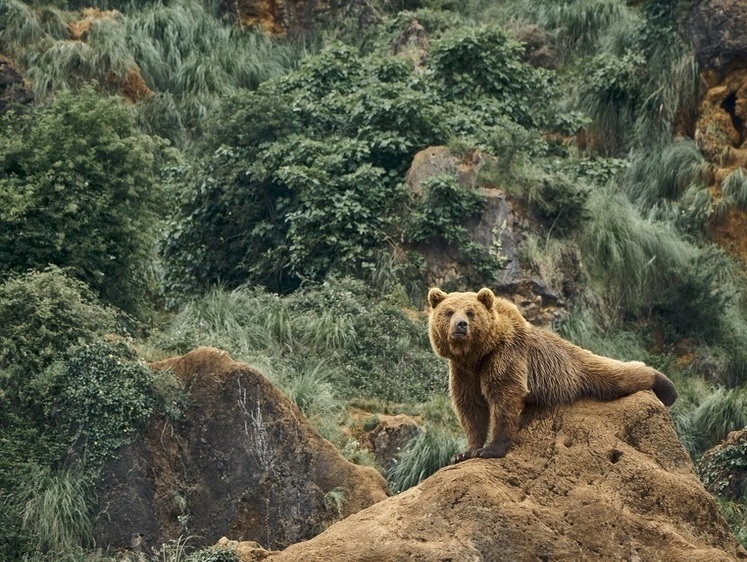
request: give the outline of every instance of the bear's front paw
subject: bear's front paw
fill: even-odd
[[[503,458],[512,444],[512,440],[502,440],[487,447],[473,448],[453,456],[451,460],[453,464],[454,464],[473,458]]]
[[[454,455],[451,459],[452,464],[456,464],[463,461],[473,458],[473,452],[479,449],[470,449],[464,452]]]

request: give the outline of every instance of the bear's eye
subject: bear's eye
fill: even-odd
[[[447,309],[444,311],[444,315],[448,318],[450,318],[453,316],[454,312],[452,309]]]
[[[475,314],[476,313],[472,310],[468,310],[466,313],[467,317],[471,320],[474,318]]]

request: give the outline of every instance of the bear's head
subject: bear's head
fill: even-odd
[[[488,353],[494,343],[496,332],[496,314],[494,310],[495,296],[490,289],[484,288],[477,292],[454,292],[448,294],[437,288],[431,288],[428,294],[428,301],[432,310],[429,321],[429,335],[432,346],[437,355],[447,358],[478,358]]]

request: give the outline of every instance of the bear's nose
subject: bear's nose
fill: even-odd
[[[468,326],[468,322],[465,320],[460,320],[456,323],[456,327],[460,330],[466,330]]]

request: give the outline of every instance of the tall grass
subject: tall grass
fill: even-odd
[[[22,51],[23,47],[37,43],[46,35],[41,23],[35,12],[26,4],[19,0],[1,0],[0,5],[0,46],[3,52],[15,56]]]
[[[723,180],[721,187],[721,198],[714,208],[714,218],[721,219],[725,217],[729,209],[735,208],[743,211],[747,211],[747,175],[742,168],[737,168]]]
[[[258,32],[240,29],[227,23],[199,0],[177,0],[168,4],[150,3],[144,7],[130,7],[123,15],[113,11],[93,20],[81,40],[71,40],[63,19],[74,17],[49,8],[32,9],[18,0],[3,0],[0,4],[0,45],[5,53],[14,54],[26,69],[37,97],[43,101],[59,89],[74,89],[95,80],[101,88],[118,89],[124,84],[129,73],[139,72],[158,99],[144,104],[141,119],[149,131],[169,138],[183,146],[201,119],[216,108],[221,98],[243,89],[254,89],[265,80],[281,75],[305,53],[302,45],[274,39]]]
[[[680,138],[659,148],[650,149],[636,153],[632,159],[629,167],[622,176],[621,185],[624,191],[639,208],[650,209],[662,199],[674,200],[679,198],[689,189],[702,187],[701,177],[705,161],[694,142],[685,138]]]
[[[19,496],[13,500],[20,507],[23,529],[30,534],[36,553],[41,556],[54,556],[77,551],[91,544],[92,534],[92,514],[89,508],[89,503],[91,496],[90,482],[83,471],[70,468],[57,473],[47,467],[35,467],[28,473],[27,482]]]
[[[588,54],[596,50],[600,39],[616,35],[612,28],[617,27],[628,30],[635,15],[626,7],[625,3],[619,0],[579,0],[571,2],[532,2],[535,6],[527,10],[536,10],[534,16],[538,24],[555,33],[566,55]]]
[[[692,415],[692,424],[696,434],[700,436],[700,449],[704,450],[724,439],[729,432],[747,427],[747,390],[742,388],[727,389],[719,387],[702,401],[694,411]]]
[[[392,491],[398,493],[416,485],[443,467],[449,464],[452,456],[461,451],[465,447],[464,439],[455,435],[450,429],[439,425],[426,424],[424,430],[410,441],[404,448],[397,462],[390,470],[387,476]]]
[[[609,284],[610,296],[620,309],[634,310],[651,302],[650,295],[655,294],[663,283],[671,283],[671,277],[688,266],[698,254],[698,249],[683,239],[669,224],[644,218],[624,196],[601,189],[593,192],[589,200],[590,218],[585,224],[581,240],[581,246],[595,275]]]
[[[716,502],[720,512],[729,525],[735,537],[743,547],[747,548],[747,492],[740,502],[731,501],[715,497]]]

